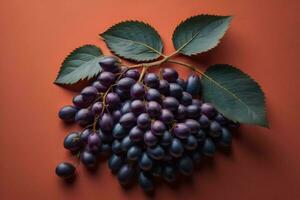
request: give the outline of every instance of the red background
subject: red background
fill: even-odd
[[[292,0],[160,0],[143,1],[139,0],[84,0],[51,0],[46,1],[36,0],[2,0],[0,4],[0,24],[1,30],[0,45],[0,96],[0,198],[5,200],[26,199],[113,199],[147,199],[139,187],[126,191],[122,190],[115,177],[113,177],[104,162],[96,174],[90,174],[80,165],[76,182],[72,185],[66,185],[54,175],[54,169],[56,164],[66,159],[72,159],[62,146],[63,139],[67,132],[78,129],[75,127],[65,127],[57,117],[57,112],[60,107],[70,103],[74,93],[53,84],[61,62],[70,51],[83,44],[89,43],[99,45],[107,55],[109,52],[103,42],[96,36],[113,24],[128,19],[136,19],[148,22],[159,31],[164,41],[166,55],[173,51],[171,40],[172,31],[181,20],[193,15],[205,13],[234,16],[230,29],[218,47],[203,56],[196,57],[192,63],[203,67],[215,63],[229,63],[239,67],[258,81],[266,93],[268,114],[271,128],[267,129],[257,127],[243,126],[239,137],[234,140],[231,154],[217,153],[213,161],[203,165],[195,174],[192,181],[186,182],[176,189],[172,188],[165,184],[160,184],[154,197],[158,199],[240,199],[245,200],[262,199],[267,200],[300,199],[299,118],[299,63],[296,59],[300,51],[299,37],[300,29],[299,1]],[[179,70],[186,75],[188,70]]]

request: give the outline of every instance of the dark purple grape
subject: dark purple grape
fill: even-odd
[[[158,120],[156,120],[152,122],[151,125],[151,132],[156,135],[160,136],[161,135],[165,132],[167,128],[163,122]]]
[[[76,106],[78,108],[85,108],[89,106],[92,102],[93,101],[85,100],[84,100],[82,95],[76,95],[73,99],[72,101],[75,107]]]
[[[117,58],[113,56],[108,56],[104,58],[99,61],[99,64],[103,70],[104,71],[112,72],[115,73],[119,71],[120,70],[119,63],[120,65],[118,58]]]
[[[197,133],[200,129],[200,125],[196,120],[192,119],[188,119],[183,122],[190,128],[192,134],[193,134]]]
[[[113,141],[114,139],[110,131],[108,132],[104,132],[103,130],[99,129],[99,135],[102,142],[103,140],[103,143],[109,143]]]
[[[130,94],[132,98],[137,99],[143,99],[143,98],[145,94],[145,88],[143,84],[141,83],[136,83],[131,87],[130,92]]]
[[[137,115],[142,113],[146,111],[145,106],[143,101],[139,100],[133,100],[131,103],[131,112]]]
[[[107,131],[112,131],[112,130],[114,126],[114,121],[111,114],[107,113],[105,113],[100,117],[99,121],[99,125],[101,129],[101,130],[105,131],[109,132]]]
[[[176,112],[177,112],[179,104],[178,100],[176,98],[172,97],[166,97],[163,101],[163,106],[164,108],[169,110],[173,112],[173,113]]]
[[[182,104],[185,106],[191,105],[192,103],[192,97],[189,93],[185,92],[183,92],[182,95],[180,102]]]
[[[92,130],[90,129],[85,129],[80,135],[80,140],[82,144],[86,144],[88,142],[88,138],[91,133],[92,135]]]
[[[112,112],[112,116],[115,124],[116,123],[117,123],[121,117],[122,115],[120,110],[115,110]]]
[[[184,79],[178,78],[176,81],[176,83],[180,85],[184,91],[186,88],[186,81],[182,80]]]
[[[130,93],[128,91],[120,89],[121,88],[116,87],[114,90],[115,93],[117,93],[121,100],[125,101],[126,100],[130,98]]]
[[[120,119],[119,123],[123,126],[122,127],[126,128],[130,128],[136,125],[136,119],[135,115],[131,112],[124,114]]]
[[[162,174],[162,166],[158,163],[154,163],[154,164],[151,170],[151,175],[154,177],[160,177]]]
[[[149,157],[155,160],[162,160],[164,158],[165,152],[163,148],[159,145],[155,145],[157,146],[147,148],[147,153]]]
[[[151,120],[150,116],[146,113],[144,113],[140,114],[137,118],[137,126],[142,129],[145,129],[149,128],[151,124]]]
[[[93,133],[89,135],[88,140],[88,150],[91,152],[98,152],[102,144],[101,139],[100,141],[100,136],[97,134],[95,133]]]
[[[136,146],[132,146],[128,149],[127,154],[127,159],[133,161],[135,161],[139,159],[142,154],[142,151],[140,147]]]
[[[127,135],[127,131],[122,127],[120,123],[117,123],[114,127],[112,133],[114,138],[120,139],[125,137]]]
[[[173,138],[170,132],[169,131],[165,131],[162,136],[161,141],[160,139],[160,144],[163,146],[167,146],[171,144]]]
[[[122,105],[121,110],[121,112],[123,115],[130,112],[131,110],[131,101],[127,100],[129,101],[125,101]]]
[[[76,132],[72,132],[66,136],[63,143],[64,147],[65,148],[71,151],[75,151],[79,150],[79,149],[81,145],[80,135]]]
[[[147,101],[154,101],[161,102],[161,96],[160,92],[156,89],[152,88],[149,88],[146,92],[146,93],[145,97]]]
[[[219,137],[221,134],[222,129],[221,125],[217,122],[216,121],[212,121],[210,124],[210,136],[215,137]]]
[[[151,158],[146,154],[148,153],[143,153],[140,159],[139,160],[139,167],[143,170],[147,171],[151,170],[152,166],[153,166],[153,162]]]
[[[187,106],[187,116],[190,118],[196,118],[200,117],[201,113],[200,107],[199,107],[195,105],[191,105]]]
[[[176,179],[176,172],[175,168],[171,165],[168,165],[164,166],[162,173],[164,180],[170,183],[174,182]]]
[[[112,84],[114,83],[115,79],[116,79],[115,74],[114,74],[110,72],[102,72],[98,77],[98,81],[103,85],[108,87]]]
[[[135,142],[139,142],[139,141],[143,140],[144,134],[143,130],[142,130],[136,126],[132,128],[129,132],[129,136],[131,140]]]
[[[103,110],[103,106],[102,102],[97,102],[93,104],[91,109],[93,114],[96,115],[97,114],[101,114],[101,113]]]
[[[201,115],[199,119],[198,120],[198,121],[200,124],[202,128],[206,128],[210,126],[210,121],[206,115]]]
[[[148,113],[150,117],[155,118],[155,117],[159,117],[161,113],[161,108],[160,104],[156,103],[158,102],[153,101],[149,101],[147,104],[146,108],[147,112]]]
[[[129,184],[132,180],[134,176],[134,168],[133,166],[128,164],[124,164],[120,169],[118,172],[117,177],[118,175],[118,179],[121,185],[125,185]]]
[[[150,130],[148,131],[146,131],[144,135],[144,141],[147,146],[154,146],[156,143],[157,145],[158,139]]]
[[[174,118],[174,116],[172,112],[167,109],[162,109],[161,116],[160,115],[160,120],[166,124],[171,124],[169,123],[173,122]]]
[[[102,84],[98,81],[94,81],[96,82],[93,82],[92,86],[96,88],[97,89],[99,93],[105,93],[107,91],[108,87]]]
[[[108,165],[112,172],[115,173],[120,169],[123,163],[123,160],[121,156],[113,154],[109,159],[108,161]]]
[[[161,79],[159,83],[159,89],[158,89],[160,93],[166,96],[169,95],[169,85],[168,81],[167,81],[163,79]]]
[[[173,133],[179,138],[183,139],[187,138],[191,133],[191,130],[186,124],[182,123],[179,123],[175,125],[172,129]]]
[[[149,73],[145,75],[144,80],[145,84],[149,87],[154,88],[159,88],[159,80],[158,76],[154,73]]]
[[[179,172],[186,176],[190,176],[193,172],[194,166],[193,167],[193,162],[191,158],[187,156],[184,156],[178,160],[177,167],[178,165]]]
[[[139,185],[140,185],[145,192],[150,192],[154,190],[154,185],[152,179],[150,175],[145,173],[146,172],[140,172],[138,178]]]
[[[173,138],[173,139],[169,148],[169,151],[170,155],[176,158],[181,157],[184,151],[184,148],[180,140],[176,138]]]
[[[201,108],[202,104],[202,101],[198,99],[193,99],[192,102],[192,104],[197,106]]]
[[[187,108],[183,105],[180,104],[178,107],[178,110],[176,114],[176,119],[180,121],[186,119],[187,115]]]
[[[228,146],[230,146],[232,138],[232,136],[230,132],[227,128],[222,128],[222,129],[219,141],[220,144],[227,147]]]
[[[84,88],[81,92],[81,94],[84,100],[91,101],[95,99],[98,93],[98,89],[97,91],[96,87],[90,86],[88,86]]]
[[[103,144],[100,149],[99,152],[101,155],[106,156],[106,157],[111,155],[112,153],[112,149],[110,144]]]
[[[208,118],[212,118],[216,115],[216,111],[215,109],[211,104],[207,103],[203,103],[201,107],[201,110],[202,114],[206,115]]]
[[[89,124],[93,122],[93,117],[94,117],[91,111],[87,109],[83,108],[84,109],[80,109],[76,114],[75,117],[75,121],[81,125],[84,126]]]
[[[189,136],[188,137],[184,142],[184,145],[185,149],[190,150],[195,150],[197,148],[198,144],[197,138],[195,136],[191,135]]]
[[[176,82],[177,78],[178,78],[178,74],[177,71],[171,68],[163,68],[161,72],[163,79],[167,80],[169,82]]]
[[[118,89],[119,88],[122,90],[129,91],[130,89],[136,82],[135,80],[131,78],[126,77],[121,79],[117,82]]]
[[[175,83],[170,83],[170,96],[175,97],[177,99],[181,99],[183,91],[183,89],[179,84]]]
[[[189,75],[188,79],[187,77],[186,92],[187,92],[193,96],[195,96],[200,95],[202,86],[201,87],[201,82],[200,78],[197,74],[193,73],[194,74]]]
[[[55,170],[57,176],[62,177],[60,178],[67,179],[72,178],[75,174],[76,169],[72,164],[65,162],[58,164]]]
[[[138,80],[140,76],[140,72],[136,69],[131,69],[127,71],[124,76],[127,77],[131,78],[137,81],[138,81]]]
[[[81,153],[80,158],[81,162],[87,167],[90,168],[94,168],[97,164],[97,159],[95,155],[87,151],[83,151],[85,152]]]
[[[124,151],[128,151],[128,149],[135,143],[129,138],[131,137],[127,136],[123,138],[121,144],[122,150]]]
[[[215,154],[216,149],[215,145],[212,139],[208,138],[206,138],[203,144],[202,149],[202,153],[206,156],[213,156],[214,152]]]
[[[73,106],[65,106],[61,108],[58,114],[59,118],[64,121],[67,122],[73,122],[75,118],[75,116],[78,110]]]
[[[116,154],[120,154],[122,151],[122,145],[120,141],[118,140],[114,140],[112,143],[112,144],[111,148],[113,153]]]
[[[111,92],[107,94],[106,99],[106,103],[110,108],[115,109],[120,105],[121,101],[117,93]]]
[[[230,128],[236,128],[240,127],[240,123],[238,122],[229,121],[228,126]]]
[[[215,121],[216,121],[220,124],[224,126],[227,125],[228,121],[222,114],[218,113],[215,117]]]
[[[200,142],[204,141],[204,140],[206,137],[205,131],[201,129],[195,134],[194,134],[198,141]]]

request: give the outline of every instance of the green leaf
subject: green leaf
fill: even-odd
[[[223,36],[228,28],[229,25],[232,18],[231,16],[226,16],[204,15],[200,15],[189,18],[181,23],[175,30],[173,34],[173,43],[176,50],[181,53],[189,56],[205,52],[213,48],[218,45],[219,41]]]
[[[264,94],[257,82],[256,82],[249,76],[238,69],[228,65],[222,64],[218,64],[220,65],[215,65],[208,68],[202,77],[203,89],[203,98],[205,102],[209,102],[213,104],[219,112],[220,112],[226,117],[234,121],[242,123],[259,125],[264,127],[268,127],[268,123],[266,118],[265,103],[265,99]]]
[[[161,39],[159,35],[154,28],[147,24],[142,22],[136,21],[126,21],[115,25],[100,35],[104,40],[112,52],[121,57],[132,60],[139,61],[149,61],[154,60],[160,57],[162,52],[163,46]]]
[[[81,80],[85,79],[89,79],[93,77],[98,74],[101,70],[101,68],[99,64],[98,65],[99,62],[103,57],[102,51],[96,46],[92,45],[85,45],[76,49],[65,58],[64,62],[63,62],[58,75],[55,81],[55,83],[60,84],[73,84]]]

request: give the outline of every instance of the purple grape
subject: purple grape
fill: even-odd
[[[135,83],[131,88],[130,90],[130,94],[132,98],[139,99],[143,99],[143,98],[145,94],[145,89],[143,84],[139,83]]]
[[[232,138],[232,136],[229,130],[225,128],[222,128],[222,129],[219,141],[220,144],[226,147],[230,146]]]
[[[121,112],[123,115],[131,111],[131,101],[127,100],[129,101],[125,101],[122,105],[121,110]]]
[[[119,63],[120,65],[118,58],[113,56],[108,56],[106,57],[105,57],[99,61],[99,64],[103,70],[104,71],[116,73],[117,72],[120,70]]]
[[[93,122],[93,117],[94,117],[91,111],[87,109],[83,108],[84,109],[80,109],[76,114],[75,117],[75,121],[81,125],[84,126],[89,124]]]
[[[139,166],[142,170],[147,171],[151,170],[152,166],[153,166],[153,162],[151,158],[146,154],[148,153],[143,153],[139,161]]]
[[[100,117],[99,121],[99,125],[101,129],[101,130],[106,131],[112,131],[112,130],[114,126],[114,121],[111,114],[107,113],[105,113]]]
[[[116,78],[114,74],[110,72],[102,72],[98,77],[98,81],[103,85],[108,87],[109,86],[114,83],[114,82]]]
[[[166,68],[162,69],[161,73],[164,80],[167,80],[169,82],[176,82],[177,78],[178,78],[178,74],[177,71],[171,68]]]
[[[183,105],[180,104],[178,107],[178,110],[176,114],[176,119],[180,121],[185,119],[187,116],[187,108]]]
[[[136,126],[134,127],[130,130],[129,135],[130,139],[135,142],[139,142],[139,141],[143,140],[144,134],[144,133],[141,129]]]
[[[161,116],[160,115],[160,120],[166,124],[171,124],[169,123],[173,122],[174,118],[174,116],[172,112],[167,109],[162,109]]]
[[[80,139],[81,143],[86,144],[88,142],[88,138],[91,133],[92,135],[92,130],[90,129],[85,129],[80,135]]]
[[[174,182],[176,179],[176,172],[175,168],[171,165],[168,165],[164,166],[162,173],[164,180],[170,183]]]
[[[144,141],[147,146],[154,146],[156,143],[157,145],[158,139],[149,129],[149,131],[146,131],[145,135],[144,133]]]
[[[99,130],[99,136],[102,142],[103,141],[104,143],[108,143],[112,142],[114,138],[113,137],[110,131],[104,131],[100,129]]]
[[[175,97],[177,99],[181,99],[183,91],[183,89],[179,84],[175,83],[170,83],[170,96]]]
[[[91,153],[88,151],[83,151],[85,152],[81,153],[80,158],[81,162],[87,167],[90,168],[94,168],[97,164],[97,160],[96,156]]]
[[[116,108],[120,105],[121,101],[117,93],[111,92],[107,94],[106,99],[106,103],[111,109],[115,109]]]
[[[197,138],[195,136],[191,135],[189,136],[188,137],[184,142],[184,145],[185,149],[189,150],[192,151],[190,150],[195,150],[197,148],[198,144]]]
[[[202,128],[206,128],[210,126],[210,121],[206,115],[201,115],[199,119],[198,120],[198,121],[200,124]]]
[[[222,129],[221,125],[217,122],[216,121],[212,121],[210,124],[210,136],[215,137],[219,137],[221,134]]]
[[[228,121],[222,114],[218,113],[215,117],[215,121],[216,121],[220,124],[224,126],[225,125],[229,122]]]
[[[193,73],[194,74],[189,75],[188,79],[187,77],[186,92],[187,92],[193,96],[201,95],[200,94],[201,90],[202,86],[201,87],[201,82],[200,78],[197,74]]]
[[[72,178],[75,174],[76,169],[72,164],[65,162],[58,164],[55,170],[57,176],[58,176],[64,179],[68,179]]]
[[[162,160],[164,158],[165,152],[163,148],[159,145],[155,145],[157,146],[147,148],[147,153],[149,157],[155,160]]]
[[[116,173],[121,167],[123,163],[123,158],[121,156],[113,154],[109,159],[108,164],[109,167],[113,173]]]
[[[91,109],[93,114],[96,115],[97,114],[101,114],[102,110],[103,110],[103,106],[102,102],[97,102],[93,104]]]
[[[99,91],[97,92],[104,93],[107,91],[108,87],[103,85],[98,81],[96,81],[91,85],[94,87]]]
[[[99,135],[95,133],[93,133],[89,135],[88,140],[87,150],[94,153],[99,151],[99,150],[101,147],[102,143]]]
[[[159,89],[158,89],[160,93],[166,96],[169,95],[169,85],[168,81],[167,81],[163,79],[161,79],[159,83]]]
[[[180,140],[176,138],[173,138],[173,139],[169,148],[169,152],[172,157],[177,158],[181,157],[184,151],[184,148]]]
[[[130,93],[128,91],[120,89],[121,88],[116,87],[114,90],[115,93],[117,93],[121,100],[128,100],[126,99],[130,98]]]
[[[141,113],[145,112],[145,106],[143,101],[139,100],[135,100],[131,102],[131,107],[130,105],[131,109],[131,113],[132,112],[137,115]]]
[[[157,89],[149,88],[146,93],[146,97],[145,95],[147,101],[155,101],[160,102],[161,100],[161,95],[159,91]]]
[[[185,139],[186,138],[191,134],[191,130],[186,124],[182,123],[179,123],[175,125],[172,129],[173,133],[179,138]]]
[[[120,110],[114,110],[112,113],[112,115],[114,123],[117,123],[121,117],[122,115]]]
[[[145,192],[150,192],[154,190],[154,185],[152,179],[152,177],[148,174],[144,172],[140,172],[138,178],[139,185],[140,185]]]
[[[162,102],[164,108],[169,110],[173,112],[173,113],[176,112],[177,112],[179,104],[178,100],[176,98],[172,97],[167,97],[163,100],[163,104]]]
[[[127,136],[123,138],[121,144],[122,150],[124,151],[128,151],[128,149],[135,143],[129,138],[131,137]]]
[[[191,158],[187,156],[184,156],[178,160],[177,167],[178,165],[179,172],[186,176],[188,176],[192,175],[194,167],[193,166],[193,162]]]
[[[119,123],[125,128],[130,128],[134,126],[135,126],[136,122],[136,118],[134,114],[131,112],[124,114],[120,119]]]
[[[206,137],[205,131],[202,129],[200,129],[195,135],[195,136],[199,142],[205,141],[204,140]]]
[[[202,106],[202,101],[201,101],[198,99],[193,99],[192,102],[192,104],[200,107]]]
[[[199,107],[195,105],[191,105],[187,106],[187,116],[190,118],[198,118],[201,114],[201,112],[200,107]]]
[[[114,127],[112,133],[114,138],[120,139],[125,137],[127,135],[127,131],[122,127],[120,123],[117,123]]]
[[[150,116],[146,113],[144,113],[140,114],[137,118],[137,126],[142,129],[145,129],[149,128],[151,124],[151,120]]]
[[[161,108],[160,104],[156,103],[158,102],[153,101],[149,101],[146,107],[147,112],[149,115],[149,116],[154,118],[160,116],[161,112]]]
[[[162,146],[167,146],[171,144],[173,138],[170,132],[169,131],[165,131],[163,134],[160,142]]]
[[[151,132],[155,134],[156,135],[160,136],[161,135],[165,132],[167,127],[165,125],[162,121],[156,120],[152,122],[151,127]]]
[[[201,149],[203,154],[206,156],[213,156],[214,152],[215,154],[216,148],[216,147],[212,139],[210,138],[206,138],[203,144],[202,149]]]
[[[135,161],[139,159],[142,154],[142,151],[140,147],[136,146],[132,146],[128,149],[127,154],[127,159],[133,161]]]
[[[116,154],[121,154],[122,150],[123,152],[121,142],[118,140],[114,140],[112,143],[111,148],[113,153]]]
[[[203,103],[201,107],[201,112],[209,118],[213,118],[216,114],[216,110],[215,109],[211,104],[207,103]]]
[[[186,83],[183,79],[179,78],[176,80],[176,83],[180,85],[184,91],[186,88]]]
[[[158,76],[154,73],[149,73],[145,75],[144,80],[145,84],[149,87],[154,88],[159,88],[160,82]]]
[[[73,99],[72,101],[74,105],[78,108],[85,108],[89,106],[92,102],[93,101],[85,100],[84,100],[82,95],[76,95]]]
[[[84,100],[86,100],[91,101],[95,99],[98,93],[98,89],[97,91],[96,87],[92,86],[88,86],[84,88],[81,92],[81,94]]]
[[[125,74],[125,77],[128,77],[133,79],[137,81],[138,81],[140,74],[140,72],[136,69],[132,69],[128,70]]]
[[[67,122],[73,122],[75,118],[76,114],[78,110],[73,106],[65,106],[61,108],[58,114],[59,118],[64,121]]]
[[[65,137],[63,145],[65,146],[63,147],[73,152],[79,150],[81,143],[80,136],[77,132],[73,132],[69,134]]]
[[[122,90],[129,91],[130,89],[136,82],[135,80],[131,78],[126,77],[121,79],[117,82],[118,89],[119,88]]]
[[[118,179],[121,185],[128,185],[132,180],[134,176],[134,168],[133,166],[128,164],[124,164],[120,169],[118,172]]]
[[[200,129],[200,125],[196,120],[192,119],[188,119],[184,121],[185,125],[187,125],[190,129],[192,134],[193,134],[197,133]]]
[[[107,144],[103,144],[99,150],[99,153],[102,155],[107,157],[111,155],[112,153],[112,149],[110,144],[108,142]]]
[[[185,92],[183,92],[182,95],[180,102],[182,104],[185,106],[191,105],[192,103],[192,97],[189,93]]]

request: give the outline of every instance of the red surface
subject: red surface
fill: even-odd
[[[0,198],[4,200],[29,199],[57,200],[64,199],[107,199],[111,200],[124,199],[148,199],[138,187],[126,191],[122,190],[117,181],[110,173],[106,164],[102,164],[96,174],[90,174],[80,165],[77,180],[73,185],[66,185],[53,174],[56,164],[66,159],[72,159],[62,146],[63,139],[67,132],[78,128],[64,126],[57,117],[57,112],[60,107],[71,102],[72,92],[52,84],[63,58],[74,48],[86,43],[97,44],[107,53],[109,52],[102,41],[97,38],[97,34],[104,31],[113,24],[128,19],[136,19],[145,21],[153,25],[160,33],[164,41],[166,54],[171,53],[173,49],[170,38],[173,30],[180,21],[192,15],[207,13],[225,15],[230,14],[235,15],[230,30],[217,48],[204,56],[197,57],[193,63],[202,66],[214,63],[228,63],[238,66],[257,80],[262,86],[266,94],[269,120],[271,126],[270,130],[256,127],[243,126],[239,137],[234,140],[231,154],[217,153],[213,161],[204,165],[195,174],[192,181],[186,182],[174,189],[163,183],[158,187],[154,199],[204,199],[217,200],[238,199],[247,200],[260,199],[269,200],[300,199],[299,118],[299,74],[300,70],[297,57],[300,51],[299,37],[300,33],[299,1],[295,0],[225,0],[166,0],[162,1],[114,0],[88,0],[84,1],[74,0],[51,0],[46,1],[34,0],[21,1],[13,0],[2,0],[0,4],[0,24],[1,30],[0,45],[0,90],[1,94],[0,105]],[[186,75],[188,70],[180,70]]]

